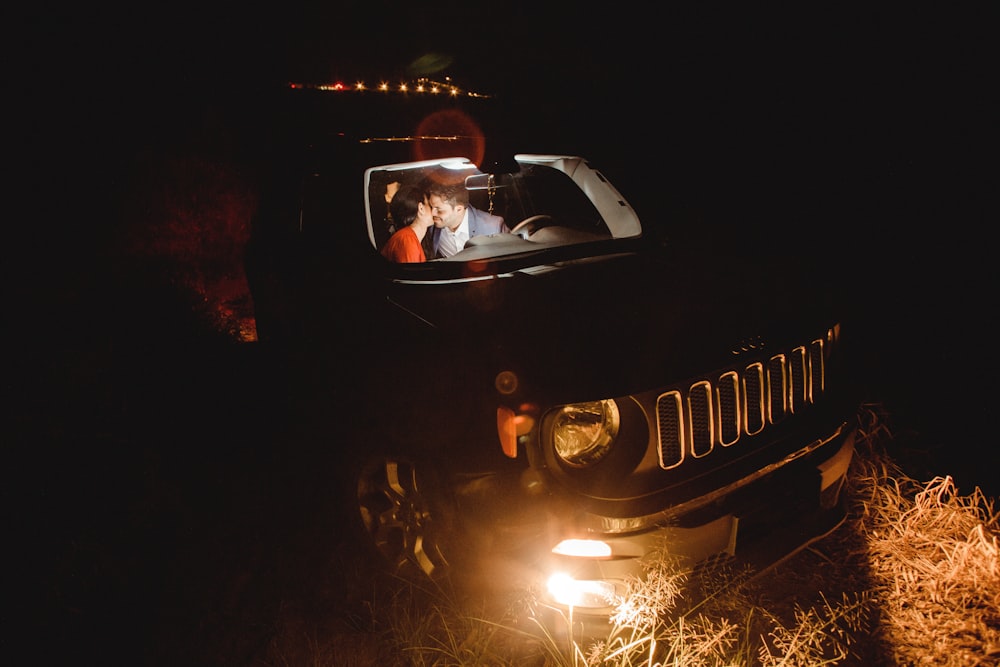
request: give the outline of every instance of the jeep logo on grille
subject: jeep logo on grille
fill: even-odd
[[[742,339],[735,344],[731,349],[731,353],[735,356],[737,356],[753,350],[761,349],[765,347],[765,342],[762,336],[758,335]]]

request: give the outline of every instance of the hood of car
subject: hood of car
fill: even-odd
[[[390,287],[387,300],[418,332],[419,344],[442,351],[468,368],[492,377],[505,370],[514,373],[523,392],[558,402],[591,400],[642,391],[732,364],[745,352],[775,348],[830,327],[831,297],[822,283],[776,262],[773,272],[760,271],[761,262],[741,262],[720,252],[717,262],[707,264],[682,248],[655,248],[648,245],[631,251],[526,268],[502,274],[438,282],[395,281]]]

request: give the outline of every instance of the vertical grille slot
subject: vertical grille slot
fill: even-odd
[[[787,401],[788,394],[786,376],[786,361],[784,355],[779,354],[771,358],[768,363],[767,370],[768,394],[768,418],[772,424],[779,422],[786,414],[788,410]]]
[[[809,389],[809,398],[810,402],[814,402],[825,390],[824,342],[822,339],[817,339],[810,344],[809,349],[809,372],[810,376]]]
[[[703,381],[693,384],[689,391],[688,402],[690,417],[691,447],[693,456],[698,457],[704,456],[711,452],[714,442],[714,426],[712,392],[711,382]]]
[[[738,440],[740,433],[741,411],[739,385],[739,376],[734,370],[720,375],[716,396],[718,408],[718,422],[719,444],[726,446],[732,445]]]
[[[745,399],[744,411],[745,417],[744,428],[746,433],[751,436],[757,434],[763,429],[765,422],[765,381],[762,363],[754,363],[747,367],[743,379],[743,388]]]
[[[659,462],[662,469],[669,469],[678,465],[683,461],[685,437],[681,394],[677,391],[672,391],[661,394],[657,400],[657,416],[659,436]]]
[[[807,380],[809,376],[807,369],[807,359],[805,347],[800,346],[793,349],[789,357],[790,384],[789,399],[789,411],[793,414],[800,410],[805,405],[808,394]]]

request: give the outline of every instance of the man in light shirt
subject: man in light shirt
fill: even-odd
[[[463,249],[470,237],[510,232],[502,217],[479,210],[469,204],[468,192],[463,181],[439,181],[432,178],[427,191],[434,227],[431,231],[434,257],[439,258],[451,256]]]

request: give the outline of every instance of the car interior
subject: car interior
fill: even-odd
[[[542,164],[520,163],[520,171],[508,173],[484,173],[467,160],[452,160],[454,167],[469,171],[464,180],[469,194],[470,205],[503,218],[513,233],[495,237],[475,237],[469,240],[464,250],[449,258],[430,261],[459,261],[540,249],[547,246],[572,244],[613,238],[612,233],[601,214],[587,195],[566,173]],[[379,249],[386,243],[396,228],[389,212],[389,203],[396,187],[405,184],[418,184],[446,160],[390,165],[369,169],[366,175],[368,199],[369,235],[374,246]]]

